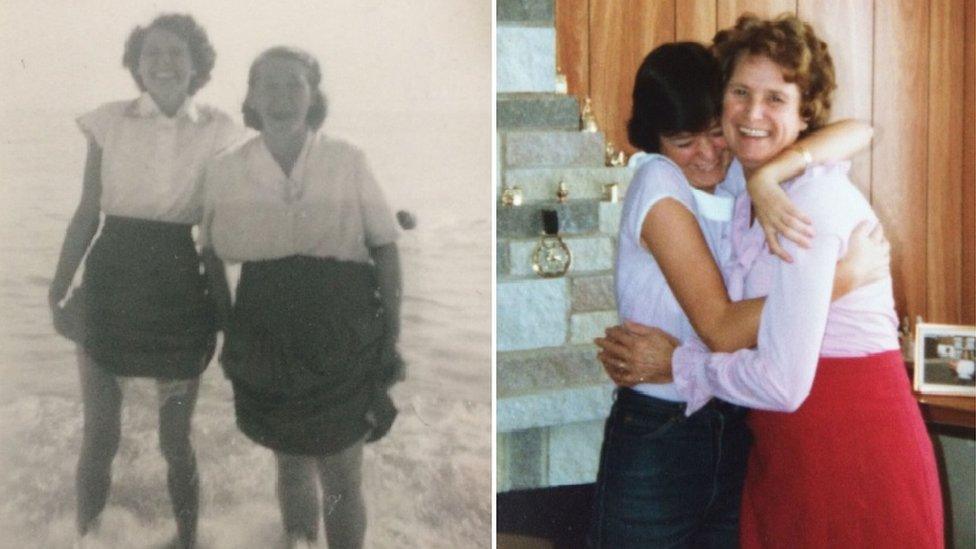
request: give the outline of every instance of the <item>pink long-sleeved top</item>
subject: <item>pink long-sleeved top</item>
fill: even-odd
[[[878,222],[874,211],[847,177],[849,162],[812,167],[783,187],[796,206],[811,217],[817,234],[808,250],[785,240],[784,246],[795,260],[788,264],[770,253],[760,226],[751,222],[751,201],[745,192],[738,198],[732,218],[732,256],[722,268],[731,300],[738,300],[767,296],[760,322],[757,348],[740,350],[733,353],[713,353],[695,336],[676,349],[672,358],[675,388],[686,399],[688,416],[705,405],[712,396],[737,404],[763,410],[794,411],[803,403],[811,389],[819,357],[851,357],[867,355],[898,348],[897,323],[890,276],[857,289],[830,303],[837,260],[844,254],[852,228],[865,219]]]

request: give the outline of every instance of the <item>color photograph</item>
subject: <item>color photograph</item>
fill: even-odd
[[[594,0],[498,0],[496,14],[496,428],[496,530],[499,548],[800,547],[844,546],[971,547],[976,541],[974,476],[976,415],[971,398],[913,392],[908,352],[913,326],[905,318],[963,326],[976,321],[976,178],[974,174],[974,3],[967,0],[911,2],[799,0],[668,0],[637,2]],[[938,335],[926,345],[925,380],[971,388],[966,343]]]

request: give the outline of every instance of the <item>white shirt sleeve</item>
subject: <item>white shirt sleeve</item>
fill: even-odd
[[[105,104],[76,118],[76,122],[79,128],[89,140],[93,140],[97,144],[104,149],[110,128],[121,116],[125,107],[123,102],[114,102]]]
[[[696,209],[694,198],[686,179],[680,169],[669,160],[659,155],[651,155],[651,158],[643,163],[634,177],[628,189],[622,214],[622,231],[629,231],[635,242],[639,242],[644,221],[653,206],[663,199],[670,198],[677,201],[695,215]]]

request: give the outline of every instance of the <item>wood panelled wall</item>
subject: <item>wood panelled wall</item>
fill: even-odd
[[[833,118],[855,118],[870,121],[876,130],[873,147],[855,158],[851,176],[882,219],[893,248],[892,266],[898,314],[914,319],[918,314],[929,322],[976,325],[976,146],[974,22],[974,0],[556,0],[557,64],[568,80],[570,92],[581,98],[590,97],[600,127],[615,146],[633,153],[625,135],[634,75],[644,56],[657,45],[674,40],[709,42],[717,30],[733,25],[740,13],[751,12],[768,18],[789,11],[810,22],[831,48],[839,83],[833,107]]]

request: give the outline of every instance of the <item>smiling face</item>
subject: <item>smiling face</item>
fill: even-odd
[[[676,163],[694,188],[711,192],[725,177],[730,159],[727,145],[720,126],[716,123],[706,131],[697,133],[685,132],[660,138],[660,152]]]
[[[138,62],[138,73],[144,87],[153,98],[159,107],[169,114],[173,113],[183,104],[189,93],[190,81],[195,73],[190,50],[186,42],[173,33],[163,29],[155,28],[148,32],[143,43]]]
[[[307,131],[307,116],[312,103],[312,90],[308,80],[306,67],[299,61],[286,58],[270,57],[260,62],[255,73],[255,78],[250,91],[247,102],[261,119],[262,132],[284,136]]]
[[[732,153],[740,160],[747,174],[770,160],[786,147],[794,143],[807,124],[800,116],[800,89],[796,84],[784,81],[781,67],[765,56],[743,54],[736,61],[732,75],[726,86],[723,101],[722,128]]]

